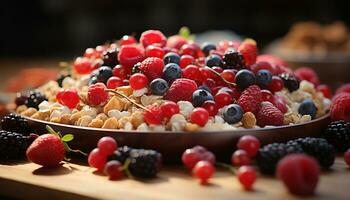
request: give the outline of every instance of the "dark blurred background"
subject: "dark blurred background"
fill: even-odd
[[[336,20],[343,20],[348,26],[350,22],[348,1],[314,0],[279,0],[249,1],[217,0],[213,1],[195,0],[179,0],[175,1],[153,0],[141,0],[137,1],[123,0],[38,0],[30,1],[3,1],[0,7],[0,20],[1,24],[0,39],[0,57],[40,57],[71,58],[81,54],[86,47],[92,47],[112,39],[118,39],[125,34],[134,34],[138,37],[145,29],[161,29],[166,35],[175,34],[181,26],[186,25],[196,34],[208,30],[231,30],[244,36],[248,36],[257,40],[261,48],[273,40],[286,34],[290,26],[295,22],[306,20],[314,20],[320,23],[330,23]]]

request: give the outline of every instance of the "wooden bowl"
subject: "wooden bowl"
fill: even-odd
[[[45,125],[50,125],[54,130],[59,131],[63,134],[73,134],[75,138],[69,143],[72,149],[79,149],[85,152],[89,152],[96,147],[98,139],[105,136],[110,136],[114,138],[118,141],[119,146],[125,145],[136,148],[154,149],[162,153],[165,163],[176,163],[181,161],[181,156],[185,149],[190,148],[196,145],[201,145],[212,151],[216,155],[219,160],[228,160],[236,147],[236,143],[241,136],[246,135],[252,135],[256,137],[261,141],[262,145],[277,142],[282,142],[296,138],[312,136],[318,136],[329,123],[329,114],[322,117],[303,124],[290,125],[270,128],[250,129],[246,129],[230,131],[202,132],[195,133],[177,132],[146,132],[124,131],[96,128],[81,127],[61,124],[43,121],[30,118],[26,118],[29,122],[30,126],[35,129],[38,133],[46,133]]]

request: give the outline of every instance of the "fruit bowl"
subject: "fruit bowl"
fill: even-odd
[[[168,131],[162,132],[142,132],[128,131],[94,128],[80,127],[49,122],[26,117],[31,127],[35,129],[39,133],[46,133],[45,126],[49,125],[56,130],[64,134],[73,134],[75,138],[70,144],[72,148],[88,152],[95,148],[98,139],[104,136],[110,136],[116,139],[120,146],[125,145],[136,148],[155,149],[162,153],[163,157],[165,163],[176,163],[180,162],[181,156],[184,150],[192,147],[196,145],[201,145],[207,148],[217,155],[218,160],[224,160],[229,158],[235,147],[235,145],[241,135],[254,135],[260,140],[263,145],[269,143],[286,141],[291,139],[319,135],[325,128],[329,121],[329,113],[327,115],[305,123],[283,126],[267,128],[250,129],[246,129],[230,131],[202,132],[193,133],[181,132],[172,132]]]

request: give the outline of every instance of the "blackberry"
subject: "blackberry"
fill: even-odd
[[[302,149],[300,145],[296,143],[295,144],[289,143],[291,144],[277,143],[273,143],[268,145],[267,145],[259,149],[256,159],[258,165],[261,172],[265,174],[274,174],[278,161],[288,154],[295,153],[302,153]]]
[[[284,84],[285,87],[291,92],[295,91],[295,90],[299,89],[300,81],[298,78],[290,74],[286,73],[282,73],[282,74],[278,76],[283,80]]]
[[[344,152],[348,149],[350,148],[350,123],[340,120],[342,121],[335,121],[330,123],[325,131],[322,135],[325,139],[335,147],[338,152]]]
[[[110,50],[105,52],[103,56],[103,65],[106,66],[113,68],[115,66],[119,64],[117,56],[118,56],[119,49],[112,49]]]
[[[127,146],[122,146],[124,147],[119,147],[112,155],[108,157],[108,160],[118,160],[119,162],[124,164],[127,158],[128,159],[130,156],[130,152],[135,149],[133,149]]]
[[[30,107],[38,109],[38,105],[42,102],[46,100],[47,102],[47,98],[44,95],[37,91],[33,90],[34,91],[30,91],[26,100],[25,101],[25,105],[28,107]]]
[[[15,159],[23,158],[25,155],[25,151],[34,140],[37,136],[37,135],[32,134],[28,136],[25,136],[21,134],[13,132],[9,132],[4,130],[0,130],[0,160]]]
[[[15,103],[17,106],[24,105],[25,103],[28,98],[28,93],[26,92],[21,92],[16,94]]]
[[[7,131],[19,133],[25,135],[29,135],[32,131],[28,124],[28,121],[22,117],[13,113],[11,113],[3,118],[1,121],[1,129]]]
[[[155,177],[160,170],[161,168],[161,160],[162,162],[161,154],[156,151],[153,150],[135,149],[130,152],[130,162],[129,169],[131,174],[136,177],[149,178]]]
[[[224,64],[225,68],[230,69],[237,69],[237,70],[245,68],[244,61],[242,54],[237,51],[233,49],[226,51],[223,57]]]
[[[321,166],[326,169],[332,166],[334,162],[335,158],[335,150],[333,146],[329,143],[328,143],[326,139],[320,138],[315,138],[308,137],[304,138],[300,138],[295,140],[294,141],[301,145],[302,148],[305,153],[316,158]]]
[[[139,62],[135,64],[132,69],[132,74],[138,73],[141,71],[139,69],[141,65],[141,62]]]

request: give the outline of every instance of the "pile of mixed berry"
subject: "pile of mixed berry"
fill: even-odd
[[[316,73],[308,68],[301,68],[294,72],[288,68],[284,61],[271,55],[259,55],[256,42],[250,38],[243,41],[223,41],[217,44],[208,43],[200,44],[195,43],[187,34],[182,34],[166,37],[159,30],[149,30],[142,33],[138,42],[133,36],[125,36],[116,42],[86,49],[84,55],[75,59],[72,65],[68,64],[57,81],[52,81],[33,91],[24,92],[17,95],[16,102],[16,112],[24,116],[52,122],[87,127],[143,131],[185,131],[189,132],[221,130],[231,130],[239,128],[255,128],[303,123],[325,115],[329,110],[331,93],[327,85],[321,85]]]

